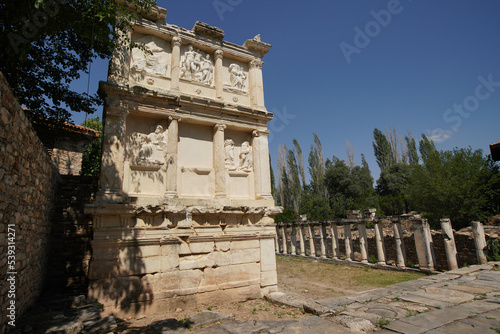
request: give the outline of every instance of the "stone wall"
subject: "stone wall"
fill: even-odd
[[[61,175],[62,181],[58,189],[55,212],[51,234],[51,254],[48,265],[47,282],[46,287],[51,294],[68,292],[74,295],[87,294],[88,282],[88,270],[91,253],[92,223],[92,217],[84,213],[85,204],[92,201],[97,190],[97,177]]]
[[[18,321],[20,315],[28,309],[41,292],[45,274],[51,225],[50,223],[53,199],[59,176],[47,153],[10,89],[4,77],[0,72],[0,235],[0,333],[4,333],[8,327],[9,315],[14,313],[7,308],[15,301],[15,318]],[[15,253],[15,267],[11,267],[9,255]],[[15,278],[11,285],[8,278]],[[16,273],[8,275],[8,272]]]

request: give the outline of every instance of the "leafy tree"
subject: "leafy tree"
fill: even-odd
[[[391,147],[386,137],[379,129],[375,128],[373,135],[374,139],[373,143],[374,153],[377,163],[381,171],[388,169],[392,163]]]
[[[94,118],[88,119],[81,125],[95,130],[99,132],[99,136],[90,143],[84,148],[82,159],[82,175],[87,176],[99,177],[101,158],[102,138],[102,134],[103,126],[101,121],[98,116]]]
[[[421,153],[424,164],[416,168],[411,175],[408,195],[415,208],[426,215],[436,228],[440,218],[449,217],[456,228],[464,227],[474,220],[485,220],[498,211],[498,204],[500,189],[500,174],[497,165],[492,164],[490,160],[483,155],[482,150],[462,149],[456,149],[449,151],[436,151],[433,142],[424,137],[421,141]]]
[[[68,120],[71,115],[70,111],[93,113],[100,101],[97,95],[90,95],[73,91],[69,84],[80,77],[81,73],[87,71],[87,66],[94,58],[109,59],[117,47],[123,44],[133,47],[140,46],[123,37],[125,32],[131,25],[131,20],[138,15],[130,12],[130,7],[135,7],[141,11],[148,11],[156,2],[152,0],[135,0],[119,1],[97,0],[82,1],[76,0],[0,0],[0,44],[2,48],[0,55],[0,68],[21,104],[40,115],[47,115],[62,120]]]
[[[346,165],[345,161],[333,157],[333,162],[327,162],[328,168],[326,171],[325,182],[328,193],[333,214],[341,217],[345,216],[345,211],[351,209],[360,209],[367,208],[367,200],[373,196],[373,178],[363,155],[362,157],[362,166],[356,166],[352,168]]]
[[[311,149],[308,160],[309,164],[309,171],[311,178],[311,184],[312,192],[326,200],[327,194],[324,181],[326,169],[325,166],[325,161],[320,140],[316,133],[313,133],[314,139],[314,143],[311,147]]]
[[[393,165],[388,169],[381,172],[380,177],[377,181],[377,185],[376,190],[377,194],[381,196],[379,200],[380,207],[383,213],[387,215],[403,214],[404,213],[409,212],[409,203],[407,199],[407,193],[410,177],[414,167],[413,165],[408,165],[401,163]]]

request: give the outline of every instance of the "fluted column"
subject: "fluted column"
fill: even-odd
[[[316,255],[316,253],[314,241],[314,227],[312,223],[308,223],[309,242],[310,253],[309,256],[311,256],[315,257]]]
[[[172,38],[171,43],[172,47],[171,66],[171,90],[175,91],[179,91],[180,69],[180,48],[182,43],[181,38],[175,36],[175,37]]]
[[[430,232],[430,227],[426,219],[420,219],[412,222],[412,227],[414,232],[414,236],[419,265],[421,269],[434,270],[434,256],[432,246],[432,240]]]
[[[338,232],[337,225],[335,222],[331,222],[331,226],[332,246],[332,258],[335,259],[339,259],[340,257],[340,252],[338,236]]]
[[[306,256],[305,251],[305,236],[304,225],[301,223],[299,223],[298,228],[299,236],[300,254],[302,256]]]
[[[277,255],[279,252],[279,243],[278,245],[279,239],[278,237],[279,233],[279,225],[277,224],[275,225],[276,231],[274,238],[275,252]]]
[[[259,59],[255,59],[249,62],[249,85],[250,97],[252,106],[260,107],[264,106],[263,79],[262,74],[262,67],[264,63]]]
[[[223,51],[221,50],[216,50],[214,54],[215,61],[214,78],[216,93],[216,98],[221,99],[222,99],[223,93]]]
[[[448,267],[449,270],[458,269],[457,255],[457,251],[453,232],[452,225],[450,219],[441,219],[440,221],[444,242],[444,246],[447,259]]]
[[[287,227],[286,223],[283,223],[282,226],[282,244],[283,254],[288,254],[287,239]]]
[[[224,131],[227,125],[220,123],[215,125],[214,129],[213,144],[214,158],[213,162],[215,175],[215,198],[226,198],[226,190],[225,188],[226,184],[225,175],[226,177],[225,163],[224,140]]]
[[[290,236],[291,242],[291,255],[296,255],[297,253],[297,234],[296,225],[295,223],[291,223],[291,238]]]
[[[170,116],[169,118],[170,122],[168,128],[167,142],[166,157],[167,166],[166,175],[166,191],[165,196],[171,198],[178,197],[177,182],[177,178],[178,144],[178,123],[182,120],[178,117]]]
[[[401,225],[399,222],[393,222],[393,226],[395,242],[396,246],[396,263],[398,267],[406,267],[406,255],[404,242],[403,237],[403,233]]]
[[[366,227],[366,223],[364,222],[359,222],[358,225],[359,241],[360,245],[361,261],[363,263],[368,263],[368,243]]]
[[[326,231],[324,222],[320,222],[319,224],[320,238],[320,244],[321,254],[321,258],[326,258],[326,242],[325,233]]]
[[[349,223],[345,223],[344,226],[344,235],[346,254],[346,259],[347,261],[351,261],[353,260],[352,241],[351,224]]]
[[[253,134],[252,148],[253,150],[255,195],[256,199],[272,199],[271,188],[271,182],[269,157],[268,138],[269,131],[265,130],[254,130],[252,134]]]
[[[481,222],[480,222],[475,221],[471,223],[472,225],[472,230],[474,238],[475,245],[478,264],[483,264],[488,262],[487,258],[484,251],[487,246],[485,237],[484,228]]]
[[[376,243],[377,255],[378,263],[381,264],[386,264],[386,256],[383,231],[383,225],[378,222],[374,222],[375,238]]]

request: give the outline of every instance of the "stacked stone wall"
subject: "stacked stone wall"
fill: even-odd
[[[51,235],[51,254],[48,266],[47,288],[57,293],[86,294],[88,283],[88,269],[91,256],[92,217],[84,213],[85,204],[92,201],[97,190],[98,178],[81,176],[61,175],[61,183],[58,189]]]
[[[5,77],[0,73],[0,231],[0,334],[5,332],[14,314],[16,321],[33,303],[40,293],[44,282],[49,245],[53,200],[59,178],[59,175],[46,151],[9,87]],[[15,264],[10,260],[9,255],[15,254]]]

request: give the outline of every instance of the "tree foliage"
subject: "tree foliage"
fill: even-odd
[[[99,177],[101,159],[102,135],[103,125],[99,117],[88,119],[81,125],[95,130],[99,132],[99,136],[90,143],[84,147],[82,159],[82,175],[87,176]]]
[[[130,0],[126,1],[94,0],[83,1],[77,0],[0,0],[0,41],[2,48],[0,55],[0,69],[7,79],[20,103],[33,112],[63,120],[68,120],[72,111],[79,112],[93,113],[100,102],[99,96],[76,92],[69,84],[79,78],[82,72],[86,72],[89,62],[96,58],[109,59],[120,43],[125,43],[132,47],[140,46],[130,41],[116,38],[130,27],[132,19],[137,15],[130,11],[131,6],[147,12],[156,2],[152,0]]]
[[[474,220],[485,220],[498,211],[500,187],[500,177],[498,166],[492,163],[488,158],[484,156],[482,150],[474,150],[470,148],[455,149],[448,151],[437,152],[427,138],[422,138],[421,143],[421,153],[423,157],[424,164],[416,167],[410,178],[410,186],[408,190],[408,195],[415,208],[426,215],[436,227],[440,218],[450,218],[455,227],[464,227]]]

